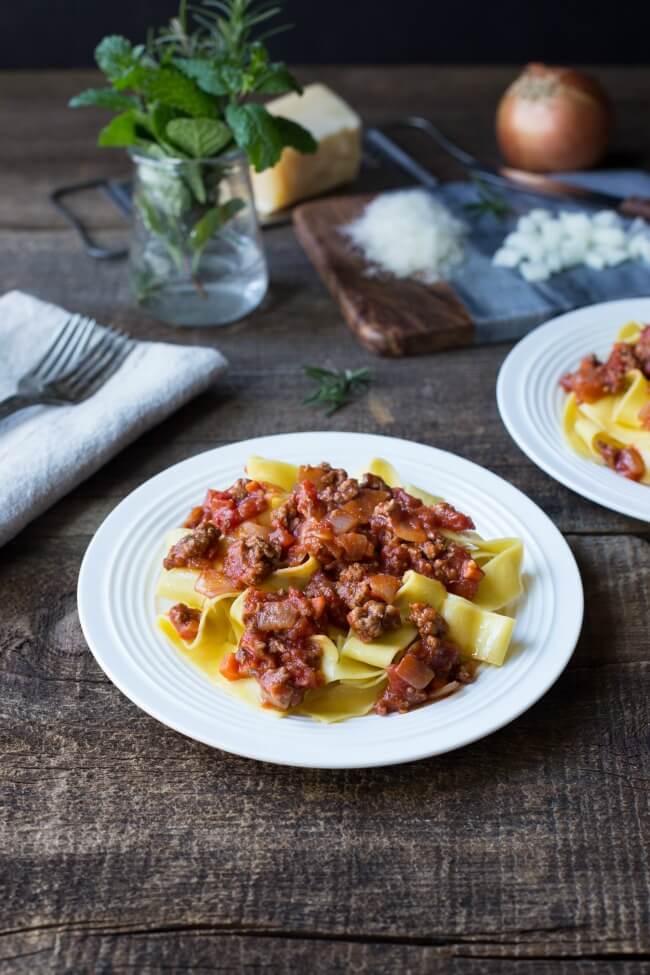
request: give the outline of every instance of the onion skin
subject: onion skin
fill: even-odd
[[[549,172],[587,168],[597,163],[607,149],[612,127],[612,112],[606,95],[596,80],[576,70],[534,63],[529,64],[503,95],[498,107],[496,121],[497,138],[504,158],[514,167],[532,172]]]

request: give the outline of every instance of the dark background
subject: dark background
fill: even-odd
[[[530,60],[566,63],[598,63],[647,64],[650,45],[648,1],[610,3],[597,0],[453,0],[444,4],[433,0],[284,0],[286,19],[294,23],[296,29],[273,39],[271,46],[274,56],[296,63],[389,63],[393,62],[480,63],[520,63]],[[0,0],[0,47],[2,68],[84,67],[92,63],[93,46],[107,33],[122,33],[134,41],[143,40],[148,25],[163,24],[178,8],[177,0]]]

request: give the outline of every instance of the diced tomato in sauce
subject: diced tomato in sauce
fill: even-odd
[[[622,447],[616,447],[601,440],[596,442],[596,446],[608,467],[630,480],[639,481],[645,474],[645,464],[638,450],[632,446]]]
[[[561,377],[560,384],[566,393],[575,393],[577,402],[593,403],[607,395],[617,395],[625,390],[627,373],[638,368],[646,378],[650,378],[650,326],[645,326],[636,342],[615,342],[607,360],[602,363],[594,354],[584,357],[576,371],[568,373]]]

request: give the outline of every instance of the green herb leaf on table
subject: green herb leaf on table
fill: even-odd
[[[327,417],[332,415],[353,400],[364,394],[372,379],[371,371],[367,368],[352,370],[335,371],[313,366],[304,366],[303,370],[307,376],[318,383],[318,388],[302,401],[306,404],[324,407]]]
[[[194,119],[173,119],[167,123],[166,134],[170,141],[190,156],[199,159],[215,156],[232,140],[232,134],[229,128],[222,122],[216,119],[202,118]]]

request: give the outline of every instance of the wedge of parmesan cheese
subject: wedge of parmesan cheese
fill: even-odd
[[[359,171],[361,160],[361,119],[343,100],[322,84],[311,84],[304,89],[302,96],[292,93],[268,103],[266,107],[272,114],[284,116],[300,124],[311,132],[318,144],[316,154],[305,155],[286,147],[279,162],[273,167],[261,173],[250,171],[258,212],[263,215],[270,214],[303,199],[319,194],[356,178]]]

